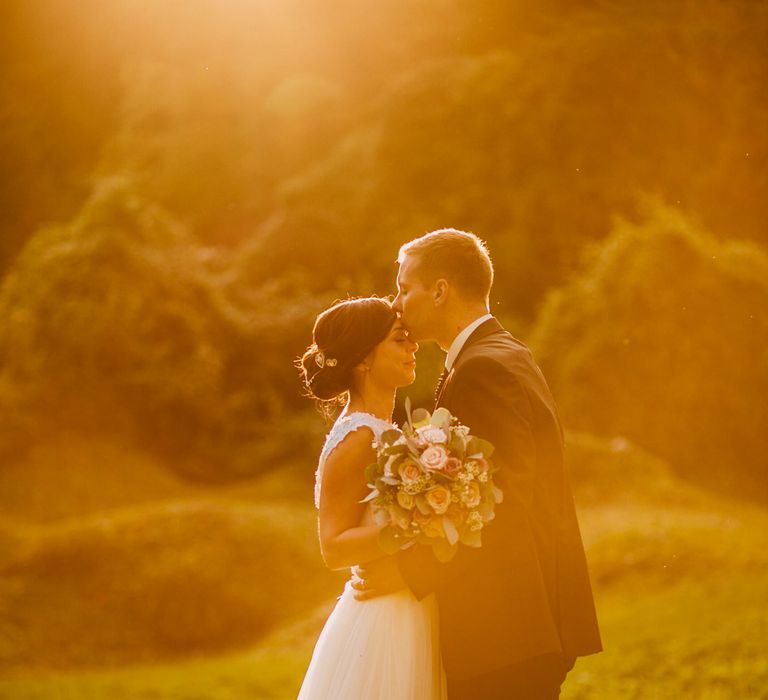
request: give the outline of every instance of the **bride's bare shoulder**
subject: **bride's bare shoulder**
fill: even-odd
[[[366,425],[360,425],[345,435],[328,455],[326,459],[325,469],[328,470],[338,463],[345,463],[357,461],[359,459],[365,459],[367,464],[370,462],[374,451],[372,444],[375,435],[373,429]]]

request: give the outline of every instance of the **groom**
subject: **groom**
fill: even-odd
[[[485,245],[473,234],[443,228],[404,244],[399,253],[398,293],[393,305],[415,340],[435,340],[447,353],[444,372],[437,389],[437,406],[444,406],[475,434],[495,444],[494,463],[500,468],[494,477],[505,498],[496,508],[496,518],[483,529],[483,546],[478,549],[462,546],[452,561],[440,564],[428,549],[416,547],[357,569],[356,598],[363,600],[408,586],[419,600],[434,591],[439,605],[442,655],[448,682],[448,700],[490,700],[495,699],[546,700],[559,698],[560,686],[577,657],[602,650],[586,562],[568,477],[563,461],[563,436],[555,404],[543,376],[526,346],[511,336],[487,310],[494,271]]]

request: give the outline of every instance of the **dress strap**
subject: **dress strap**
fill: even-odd
[[[363,427],[369,427],[377,440],[384,431],[392,427],[392,424],[371,414],[362,412],[355,412],[340,417],[334,424],[327,436],[321,452],[315,476],[315,487],[314,491],[315,501],[315,506],[319,508],[320,491],[323,467],[327,458],[336,447],[351,433]]]

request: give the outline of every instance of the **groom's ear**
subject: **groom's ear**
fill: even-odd
[[[448,297],[449,285],[447,281],[441,278],[434,283],[432,290],[433,301],[436,307],[437,306],[444,304]]]

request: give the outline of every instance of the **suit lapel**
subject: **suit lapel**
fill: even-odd
[[[440,376],[435,392],[435,408],[437,408],[440,404],[442,396],[446,388],[446,385],[453,373],[452,369],[450,373],[447,369],[444,369]]]
[[[438,380],[435,391],[435,401],[437,402],[442,392],[443,387],[446,380],[449,374],[448,369],[444,368]]]
[[[442,399],[446,393],[459,362],[466,349],[479,340],[504,329],[495,317],[484,322],[474,330],[462,347],[457,356],[450,371],[444,369],[438,381],[435,393],[435,408],[445,404]]]

